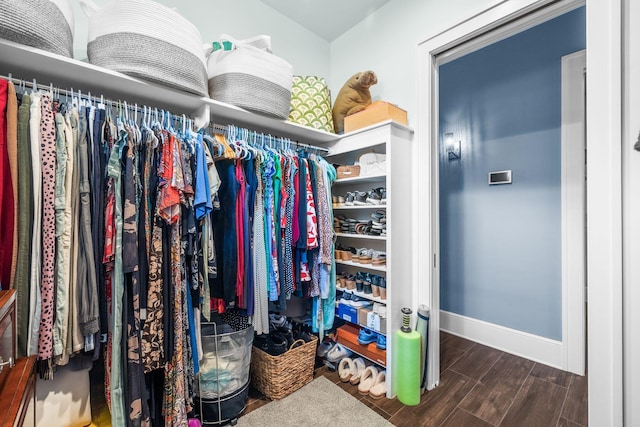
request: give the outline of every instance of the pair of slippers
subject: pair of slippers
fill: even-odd
[[[338,368],[338,373],[341,381],[350,383],[353,385],[358,385],[358,392],[363,395],[368,395],[375,399],[379,399],[386,396],[386,371],[383,370],[379,372],[375,366],[366,366],[363,358],[359,357],[353,360],[348,357],[344,357],[340,362]]]

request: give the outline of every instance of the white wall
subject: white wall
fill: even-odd
[[[273,53],[292,63],[294,74],[301,75],[315,75],[329,78],[329,43],[325,40],[299,25],[279,12],[258,0],[232,0],[200,1],[156,0],[160,3],[176,9],[199,29],[204,43],[209,43],[219,38],[220,34],[227,34],[237,39],[241,39],[263,34],[271,35]],[[79,6],[79,0],[71,0],[74,5],[75,30],[74,39],[74,59],[86,60],[87,31],[88,19]],[[94,0],[95,5],[102,6],[108,4],[111,0]]]
[[[634,151],[633,146],[640,129],[640,83],[637,72],[631,73],[640,67],[640,54],[637,49],[640,44],[640,29],[636,24],[640,18],[640,6],[636,0],[625,0],[624,11],[627,42],[624,51],[626,60],[623,71],[625,77],[623,91],[625,97],[624,101],[623,148],[622,152],[623,160],[623,296],[624,382],[624,408],[625,426],[640,426],[640,406],[636,403],[640,402],[640,367],[637,362],[640,358],[640,338],[637,331],[640,324],[640,311],[638,307],[640,303],[640,262],[640,224],[637,220],[640,216],[640,152]]]
[[[392,0],[331,43],[331,61],[330,84],[332,95],[336,95],[346,80],[356,72],[370,69],[376,72],[378,77],[378,84],[370,88],[374,100],[383,100],[397,105],[409,113],[409,126],[416,128],[417,124],[417,47],[420,43],[502,1],[496,0]]]

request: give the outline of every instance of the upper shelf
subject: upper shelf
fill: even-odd
[[[56,87],[77,90],[94,95],[102,95],[113,100],[125,100],[130,103],[148,104],[149,106],[166,109],[175,114],[190,114],[209,104],[212,121],[221,124],[232,124],[263,132],[270,132],[275,136],[286,137],[298,142],[322,145],[338,140],[341,136],[286,121],[254,113],[232,105],[147,82],[85,62],[4,40],[0,40],[0,75],[7,76],[11,73],[13,77],[30,81],[34,79],[45,85],[52,84]]]

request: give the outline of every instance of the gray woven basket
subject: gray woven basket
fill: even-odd
[[[209,89],[209,95],[213,99],[243,108],[247,110],[283,119],[288,118],[290,107],[291,92],[279,85],[256,76],[242,73],[226,73],[210,78],[208,83]]]
[[[112,33],[98,37],[87,45],[88,58],[90,63],[144,80],[204,96],[207,96],[207,73],[204,63],[199,58],[183,49],[165,41],[135,33]]]
[[[73,33],[69,23],[57,5],[48,0],[0,0],[0,38],[47,51],[68,57],[72,57],[73,49]]]

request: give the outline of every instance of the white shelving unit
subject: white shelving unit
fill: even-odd
[[[220,102],[209,98],[184,92],[138,79],[85,62],[0,39],[0,75],[7,76],[11,73],[14,78],[30,81],[34,79],[39,83],[65,89],[81,90],[84,95],[89,92],[94,96],[103,95],[113,100],[119,100],[166,109],[175,114],[185,114],[190,115],[208,107],[212,123],[232,124],[259,131],[266,131],[278,136],[287,137],[295,141],[317,145],[324,145],[337,140],[340,136],[290,122],[253,113],[238,107]]]
[[[386,277],[387,299],[383,300],[358,291],[347,291],[366,299],[385,304],[387,308],[387,327],[386,331],[387,347],[386,359],[387,381],[387,397],[392,398],[397,394],[392,387],[393,367],[393,335],[402,325],[401,307],[413,307],[414,303],[411,298],[413,285],[410,250],[414,233],[412,229],[412,182],[411,159],[413,130],[407,127],[392,121],[386,121],[343,135],[338,141],[328,144],[329,150],[327,157],[332,164],[353,165],[363,154],[371,152],[386,154],[385,173],[368,176],[360,176],[337,180],[332,188],[332,196],[345,196],[348,191],[368,191],[374,188],[386,187],[387,201],[385,205],[356,206],[343,206],[334,207],[335,212],[348,218],[365,219],[378,210],[384,210],[386,214],[387,236],[373,236],[361,234],[336,233],[338,243],[345,247],[366,247],[386,252],[386,266],[376,266],[348,261],[336,261],[337,271],[353,274],[359,271],[368,272]]]

